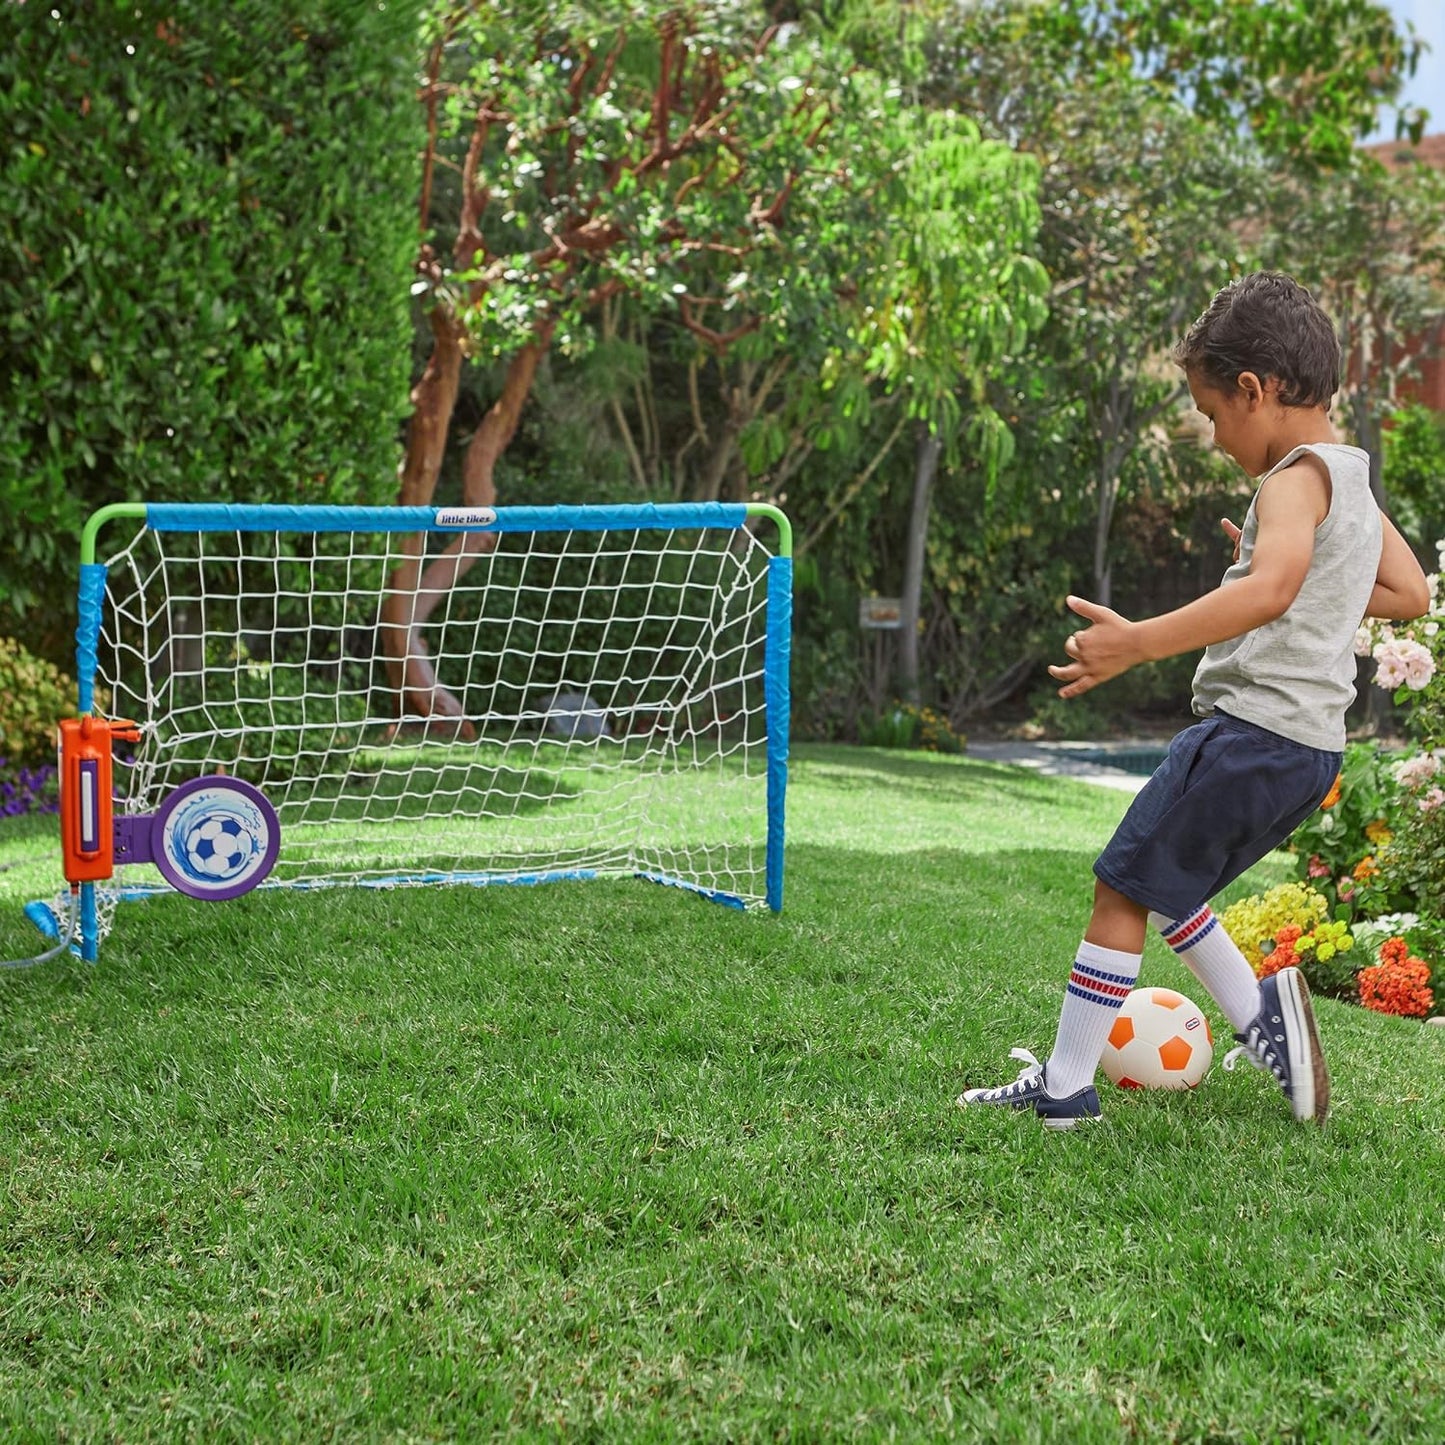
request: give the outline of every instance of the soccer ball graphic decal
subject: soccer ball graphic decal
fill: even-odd
[[[249,863],[256,850],[256,843],[245,823],[230,814],[213,814],[192,828],[186,840],[187,857],[193,868],[204,877],[225,880],[235,878]]]
[[[1186,1089],[1201,1082],[1213,1059],[1213,1042],[1208,1021],[1197,1005],[1181,994],[1167,988],[1141,988],[1129,993],[1111,1030],[1101,1061],[1102,1070],[1113,1082],[1124,1088]]]
[[[195,898],[224,899],[237,897],[260,883],[270,872],[279,851],[279,819],[262,793],[250,785],[228,777],[195,779],[178,787],[159,807],[152,825],[152,848],[155,864],[172,887]]]

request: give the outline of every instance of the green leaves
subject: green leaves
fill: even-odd
[[[1160,89],[1186,99],[1196,115],[1226,129],[1245,124],[1266,154],[1289,163],[1331,167],[1347,162],[1355,143],[1374,128],[1380,105],[1396,96],[1404,76],[1413,70],[1420,46],[1413,36],[1398,34],[1390,7],[1375,0],[1274,0],[1268,4],[1239,3],[1235,0],[1174,0],[1166,6],[1154,0],[1059,0],[1052,4],[1011,10],[1035,47],[1070,81],[1086,81],[1107,73],[1145,78]]]

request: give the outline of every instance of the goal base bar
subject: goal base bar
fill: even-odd
[[[478,887],[501,886],[539,886],[553,883],[591,881],[604,877],[625,878],[625,873],[605,874],[594,869],[564,869],[520,873],[419,871],[358,880],[312,880],[272,881],[259,885],[255,892],[319,892],[342,888],[379,891],[411,887],[447,885]],[[710,902],[744,912],[748,909],[748,900],[734,893],[706,887],[686,879],[664,874],[636,871],[632,878],[692,893]],[[24,913],[42,935],[56,942],[61,930],[52,903],[36,899],[25,906]],[[164,885],[144,885],[115,890],[116,901],[137,902],[157,897],[177,897],[177,890]]]

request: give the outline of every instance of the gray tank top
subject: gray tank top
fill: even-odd
[[[1313,559],[1297,597],[1281,617],[1242,635],[1207,648],[1193,678],[1193,711],[1201,717],[1221,711],[1316,749],[1339,752],[1345,745],[1345,713],[1356,694],[1357,663],[1352,644],[1365,614],[1378,572],[1382,541],[1380,514],[1369,486],[1369,455],[1359,448],[1338,444],[1314,444],[1296,447],[1262,478],[1260,484],[1307,452],[1319,458],[1329,469],[1332,491],[1329,513],[1315,530]],[[1256,491],[1243,524],[1238,560],[1225,571],[1222,587],[1248,574],[1258,529]]]

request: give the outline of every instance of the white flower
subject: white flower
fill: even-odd
[[[1435,621],[1428,621],[1423,623],[1421,629],[1424,635],[1428,637],[1433,637],[1439,632],[1439,623]]]
[[[1414,913],[1401,912],[1384,915],[1361,922],[1355,922],[1350,925],[1350,932],[1362,956],[1372,956],[1379,945],[1391,936],[1403,934],[1418,925],[1420,916]]]
[[[1420,919],[1418,914],[1411,912],[1399,912],[1382,916],[1372,921],[1377,924],[1385,926],[1390,933],[1402,933],[1419,925]]]
[[[1361,657],[1370,656],[1373,644],[1372,631],[1368,625],[1362,625],[1356,632],[1353,645],[1354,655]]]

